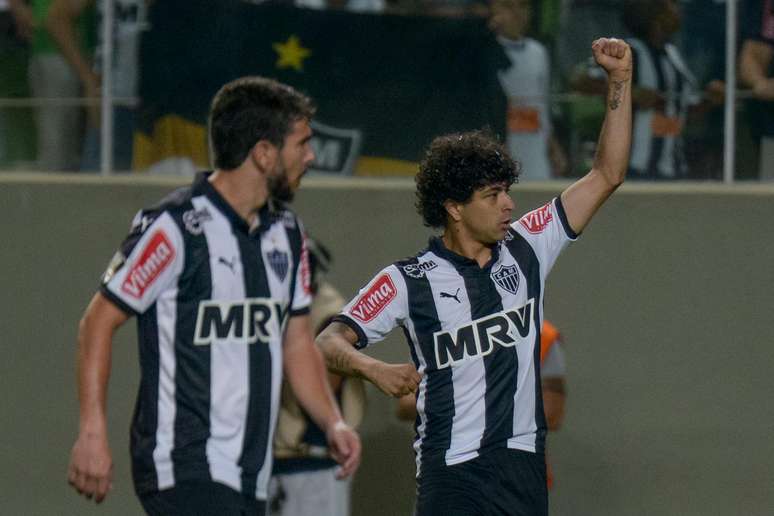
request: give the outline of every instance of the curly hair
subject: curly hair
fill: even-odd
[[[476,190],[496,183],[505,183],[509,186],[518,180],[521,165],[510,157],[505,147],[489,131],[474,131],[439,136],[431,142],[419,166],[419,171],[415,178],[416,186],[416,207],[426,226],[433,228],[445,227],[447,223],[447,213],[443,203],[449,200],[463,203],[469,201]]]

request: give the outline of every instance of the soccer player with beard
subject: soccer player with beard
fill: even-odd
[[[192,186],[176,190],[157,205],[138,212],[129,234],[106,271],[100,289],[87,308],[79,327],[78,384],[80,407],[79,435],[72,449],[67,480],[80,494],[101,503],[112,487],[112,458],[107,436],[106,400],[113,335],[133,314],[137,317],[141,379],[131,434],[131,454],[135,489],[146,512],[152,515],[232,515],[264,513],[272,464],[272,439],[278,411],[283,372],[300,403],[323,431],[332,457],[341,465],[341,476],[351,475],[360,463],[360,440],[344,422],[328,383],[324,363],[314,343],[309,318],[311,282],[303,227],[291,211],[273,211],[269,195],[288,196],[314,158],[309,124],[314,111],[310,100],[285,84],[259,77],[246,77],[224,85],[214,98],[209,115],[209,139],[216,170],[198,175]]]

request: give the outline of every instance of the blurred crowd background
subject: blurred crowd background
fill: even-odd
[[[273,76],[312,95],[320,106],[314,123],[316,159],[313,174],[377,176],[412,175],[423,147],[435,134],[488,127],[500,135],[523,166],[522,181],[580,177],[590,167],[603,114],[604,80],[589,58],[591,41],[600,36],[626,37],[635,53],[635,123],[630,178],[646,180],[723,180],[727,6],[725,0],[307,0],[288,1],[213,0],[0,0],[0,170],[132,173],[185,175],[209,165],[205,132],[207,101],[222,83],[244,74]],[[774,80],[771,73],[774,42],[774,0],[738,0],[737,31],[734,180],[763,181],[774,178]],[[100,106],[112,106],[107,117]]]

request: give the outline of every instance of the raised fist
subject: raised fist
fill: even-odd
[[[614,38],[599,38],[592,43],[592,50],[595,61],[600,66],[607,72],[609,78],[613,80],[629,80],[632,75],[632,56],[630,47],[625,41]]]

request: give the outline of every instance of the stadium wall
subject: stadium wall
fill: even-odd
[[[547,287],[546,314],[565,334],[570,390],[565,428],[550,438],[549,449],[557,480],[551,502],[553,515],[764,515],[774,507],[772,458],[774,454],[774,374],[774,320],[772,316],[774,276],[774,188],[767,185],[626,185],[611,199],[584,234],[558,261]],[[0,342],[3,409],[0,448],[0,514],[63,515],[133,515],[141,512],[131,487],[127,434],[139,377],[134,324],[127,324],[116,338],[109,398],[109,422],[115,466],[114,490],[99,509],[79,498],[65,482],[69,451],[78,427],[75,385],[75,337],[78,318],[96,288],[100,276],[138,208],[155,202],[182,180],[38,175],[0,175],[1,237]],[[422,248],[429,234],[413,211],[413,184],[409,181],[334,181],[309,177],[295,204],[310,232],[335,251],[332,279],[348,298],[384,264]],[[410,447],[412,429],[394,418],[395,403],[371,388],[366,422],[362,430],[365,449],[363,465],[354,485],[354,516],[392,516],[409,514],[413,503],[413,457]],[[521,184],[513,188],[518,214],[540,205],[561,191],[563,183]],[[409,360],[403,336],[397,335],[371,349],[376,357],[394,361]]]

